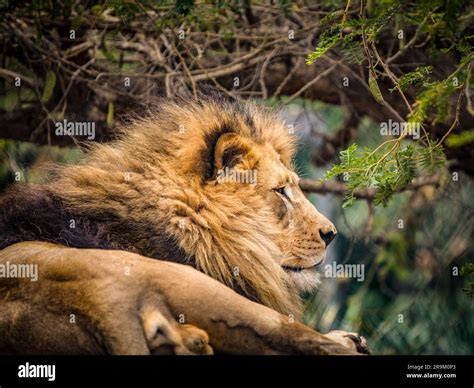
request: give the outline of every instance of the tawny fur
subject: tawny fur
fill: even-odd
[[[60,207],[62,220],[58,222],[57,228],[51,231],[51,221],[43,227],[39,216],[30,221],[39,231],[24,222],[25,214],[30,212],[28,205],[17,203],[22,189],[16,189],[16,202],[11,197],[2,204],[12,209],[0,222],[1,226],[14,229],[14,219],[19,216],[23,221],[21,228],[16,226],[17,236],[26,230],[24,240],[48,240],[72,246],[93,246],[128,250],[159,259],[168,259],[188,263],[212,277],[248,296],[280,312],[300,317],[301,302],[293,283],[280,264],[287,236],[266,196],[255,185],[229,184],[217,184],[214,155],[216,142],[224,133],[235,133],[256,144],[272,148],[286,167],[291,169],[291,160],[295,146],[287,127],[272,113],[251,103],[237,104],[209,99],[198,102],[185,101],[161,102],[155,113],[146,118],[138,118],[122,129],[118,140],[105,144],[92,144],[83,164],[59,168],[57,179],[33,191],[44,193],[35,206],[39,213],[54,212]],[[68,227],[69,217],[82,225],[81,234],[92,229],[102,242],[75,243],[77,236]],[[11,242],[17,242],[19,238],[11,238]]]

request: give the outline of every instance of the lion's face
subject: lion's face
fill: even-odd
[[[260,179],[259,184],[263,187],[267,202],[274,211],[278,220],[278,224],[284,237],[280,243],[283,253],[280,265],[291,277],[298,289],[302,291],[309,291],[319,286],[319,276],[317,268],[324,261],[327,247],[336,235],[336,229],[333,224],[312,205],[300,188],[298,183],[299,179],[296,173],[285,166],[281,161],[277,153],[271,149],[265,150],[266,157],[261,159],[261,164],[258,176]]]
[[[256,144],[252,140],[243,138],[237,135],[224,135],[216,150],[216,160],[223,160],[222,166],[226,165],[242,176],[253,176],[256,180],[253,184],[246,181],[241,182],[246,186],[244,190],[248,193],[249,185],[253,187],[252,197],[260,197],[265,204],[265,212],[272,213],[273,224],[278,230],[278,243],[281,253],[280,257],[277,257],[278,263],[290,277],[297,289],[301,291],[311,291],[319,285],[319,275],[317,267],[324,261],[327,247],[336,235],[336,229],[333,224],[312,205],[301,190],[298,183],[299,179],[297,175],[289,165],[282,160],[281,154],[276,151],[271,144]],[[266,226],[262,225],[262,238]],[[239,190],[234,183],[233,189]]]

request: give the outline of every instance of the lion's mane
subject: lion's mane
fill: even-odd
[[[294,148],[294,142],[287,128],[267,110],[252,103],[233,103],[216,98],[207,98],[197,102],[188,100],[160,101],[147,118],[134,118],[121,128],[118,139],[104,144],[92,143],[82,163],[58,168],[49,182],[43,185],[16,184],[0,201],[0,248],[25,240],[39,240],[55,242],[69,246],[127,250],[158,259],[171,260],[189,264],[250,298],[286,314],[301,315],[300,297],[276,259],[282,254],[277,242],[284,237],[275,224],[271,209],[261,196],[255,196],[252,188],[245,185],[232,189],[225,185],[209,184],[215,176],[214,151],[218,138],[227,133],[236,133],[258,144],[270,144],[286,166],[290,166]]]

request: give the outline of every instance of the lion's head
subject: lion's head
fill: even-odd
[[[251,298],[286,314],[300,315],[299,292],[314,289],[319,283],[316,266],[323,261],[326,248],[336,233],[333,224],[316,210],[301,191],[292,164],[295,141],[288,128],[275,113],[252,103],[230,103],[212,97],[196,102],[185,100],[160,102],[155,113],[146,118],[140,118],[123,127],[119,140],[106,144],[93,144],[83,164],[61,168],[58,178],[46,186],[54,196],[60,199],[69,217],[77,218],[78,225],[86,225],[76,231],[67,230],[70,221],[66,219],[57,234],[74,246],[79,235],[94,232],[102,239],[100,245],[135,251],[155,258],[184,261]]]

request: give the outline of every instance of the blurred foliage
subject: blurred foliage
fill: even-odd
[[[472,219],[474,215],[474,183],[464,174],[456,181],[444,170],[445,179],[439,188],[427,187],[419,191],[398,193],[391,198],[390,206],[376,208],[372,228],[368,233],[365,229],[368,219],[368,208],[365,201],[356,200],[351,207],[341,208],[339,198],[317,195],[313,198],[316,206],[329,202],[333,213],[329,216],[339,228],[334,250],[327,258],[326,263],[361,264],[365,265],[365,280],[360,282],[352,278],[324,278],[322,289],[315,295],[309,296],[305,317],[307,323],[324,332],[338,328],[357,332],[366,337],[375,354],[474,354],[474,305],[466,293],[471,295],[474,288],[474,249],[472,245]],[[379,125],[365,119],[359,126],[357,142],[362,147],[372,148],[381,141],[382,137],[377,129]],[[331,122],[331,128],[343,122],[344,111],[326,105],[317,110],[326,125]],[[324,168],[316,168],[309,162],[306,147],[302,146],[298,160],[300,170],[316,179],[325,173]]]
[[[464,264],[460,272],[462,276],[466,276],[468,279],[467,287],[464,290],[469,297],[474,297],[474,264],[472,263],[468,263]]]
[[[9,185],[15,182],[34,183],[40,183],[44,182],[48,174],[47,169],[48,163],[74,163],[78,161],[83,154],[81,150],[77,148],[67,148],[40,146],[25,142],[18,142],[0,139],[0,194]]]
[[[374,201],[375,205],[386,205],[396,190],[407,186],[422,171],[432,174],[447,167],[443,144],[445,139],[450,146],[460,146],[472,141],[472,130],[448,137],[458,124],[458,115],[465,87],[470,90],[473,84],[471,77],[473,59],[472,36],[468,33],[470,16],[463,13],[469,1],[444,2],[435,0],[408,2],[387,1],[374,3],[374,7],[361,9],[359,17],[347,19],[348,6],[345,10],[339,9],[331,13],[323,20],[326,31],[321,35],[316,49],[307,57],[307,63],[311,65],[337,44],[350,53],[365,52],[369,68],[369,87],[375,100],[381,104],[386,103],[377,83],[377,77],[382,75],[390,78],[394,85],[390,92],[398,92],[406,100],[404,92],[408,87],[416,87],[416,101],[410,105],[406,125],[394,138],[382,142],[376,147],[359,149],[358,144],[354,143],[340,153],[340,162],[324,175],[323,180],[342,176],[348,190],[342,207],[353,206],[355,190],[374,186],[378,189]],[[434,56],[451,51],[457,52],[459,58],[455,70],[444,79],[430,80],[431,66],[421,66],[397,79],[380,59],[375,44],[387,30],[395,27],[395,31],[407,31],[410,27],[416,30],[414,37],[425,34],[429,39],[429,49]],[[405,257],[404,246],[405,240],[396,233],[391,239],[399,239],[398,243],[390,242],[383,253],[377,256],[376,262],[385,266],[380,268],[384,272],[387,268],[399,271],[398,278],[406,277],[407,272],[402,270],[400,258]],[[437,122],[448,122],[450,119],[452,124],[447,132],[439,139],[431,139],[425,127]],[[399,54],[407,49],[405,40],[400,40]],[[413,137],[414,128],[423,130],[423,136]],[[405,138],[412,137],[415,142],[406,143]],[[473,270],[465,266],[462,271],[466,273]],[[472,294],[471,282],[466,293]],[[375,68],[378,64],[380,68],[377,76]],[[455,94],[457,103],[452,103]]]
[[[463,132],[459,134],[453,134],[447,138],[447,144],[451,147],[460,147],[467,144],[472,143],[474,142],[474,130],[469,130]]]
[[[442,1],[432,0],[427,1],[402,2],[392,1],[374,2],[375,7],[367,7],[356,17],[347,18],[348,9],[340,8],[335,10],[323,19],[322,24],[325,28],[313,53],[309,54],[306,62],[311,65],[334,47],[339,46],[343,48],[342,52],[349,55],[348,62],[365,55],[369,68],[368,84],[374,98],[379,104],[386,104],[377,82],[378,77],[389,77],[395,86],[389,91],[397,92],[406,100],[404,93],[409,87],[416,88],[416,101],[408,105],[409,111],[406,124],[392,139],[383,142],[374,149],[367,148],[362,150],[354,143],[340,153],[340,164],[336,165],[325,175],[324,180],[342,175],[347,183],[348,192],[343,206],[352,206],[355,190],[374,186],[378,188],[375,204],[386,204],[396,190],[405,187],[418,175],[423,171],[432,174],[446,165],[443,143],[446,138],[458,124],[457,112],[466,86],[470,88],[473,84],[474,79],[469,79],[472,70],[471,66],[474,56],[472,50],[472,36],[468,33],[470,16],[464,14],[465,7],[471,3],[467,0],[446,3]],[[429,66],[420,66],[398,78],[393,75],[386,64],[382,63],[375,44],[386,36],[387,30],[393,30],[405,33],[411,29],[416,31],[413,37],[427,36],[430,51],[434,57],[450,51],[456,52],[458,59],[455,70],[444,79],[429,79],[433,68]],[[429,138],[427,127],[437,122],[448,123],[451,119],[452,125],[441,139]],[[405,144],[403,140],[413,135],[415,129],[420,133],[413,144]],[[391,57],[408,50],[404,40],[400,40],[398,52]],[[453,97],[458,96],[457,103],[453,105]],[[456,144],[456,138],[451,138],[449,142]],[[466,135],[462,139],[472,139]]]

